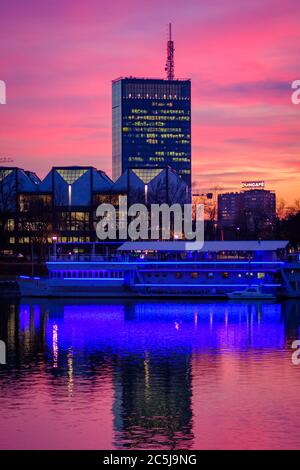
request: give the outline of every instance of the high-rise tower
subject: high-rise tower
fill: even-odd
[[[113,179],[117,178],[128,168],[135,170],[138,176],[148,178],[158,170],[170,166],[191,186],[191,80],[174,79],[174,46],[171,34],[171,25],[169,25],[169,36],[167,46],[167,61],[165,69],[167,73],[167,79],[135,78],[129,77],[115,79],[112,84],[112,131]]]

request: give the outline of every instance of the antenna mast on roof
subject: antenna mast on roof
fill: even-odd
[[[174,43],[172,39],[172,26],[170,22],[169,25],[169,38],[167,44],[167,60],[165,70],[167,73],[167,79],[170,80],[174,80]]]

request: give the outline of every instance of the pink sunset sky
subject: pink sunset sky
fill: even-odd
[[[30,0],[0,1],[0,78],[7,84],[7,104],[0,106],[0,155],[14,159],[13,165],[36,171],[42,178],[53,165],[92,165],[111,174],[111,80],[119,76],[164,77],[167,23],[172,21],[175,44],[175,75],[180,78],[192,78],[192,145],[193,179],[196,187],[205,192],[218,184],[225,189],[239,189],[242,180],[265,180],[269,189],[275,189],[279,196],[291,201],[300,196],[300,107],[291,103],[291,83],[300,77],[300,6],[298,0],[164,0],[109,0],[54,0],[50,1]]]

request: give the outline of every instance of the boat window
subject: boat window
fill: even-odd
[[[257,278],[260,279],[264,279],[265,277],[265,273],[263,272],[258,272],[257,274]]]
[[[199,273],[197,272],[191,272],[190,276],[191,276],[192,279],[197,279],[199,277]]]
[[[238,278],[241,278],[242,276],[242,274],[240,273],[238,273]]]
[[[228,279],[229,277],[229,273],[228,272],[224,272],[223,271],[222,276],[224,279]]]
[[[152,275],[153,274],[149,273],[146,275],[150,278]]]
[[[180,272],[176,272],[175,275],[176,280],[177,279],[181,279],[182,277],[182,273]]]
[[[212,272],[208,272],[207,274],[207,278],[213,278],[214,277],[214,273]]]

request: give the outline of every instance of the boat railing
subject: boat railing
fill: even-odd
[[[77,253],[67,254],[57,253],[49,256],[49,261],[54,262],[125,262],[146,263],[151,262],[151,264],[168,262],[181,264],[193,262],[193,263],[205,266],[206,265],[211,267],[221,265],[225,266],[229,269],[243,265],[244,267],[247,266],[252,267],[256,266],[260,269],[268,268],[278,266],[279,261],[273,260],[273,261],[241,259],[237,260],[223,259],[204,259],[200,257],[184,258],[175,255],[171,257],[138,256],[129,254],[113,253],[115,254],[87,254]]]
[[[115,261],[120,261],[124,260],[124,256],[120,255],[108,255],[86,254],[57,254],[55,255],[50,255],[48,260],[51,262],[107,262],[117,260]]]

